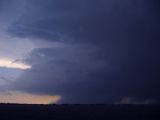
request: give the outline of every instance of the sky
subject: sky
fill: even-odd
[[[0,0],[0,86],[0,103],[14,103],[37,104],[49,104],[53,103],[62,104],[103,104],[108,103],[115,104],[119,103],[126,104],[151,104],[160,102],[160,46],[160,15],[159,0],[120,0],[122,1],[114,0]]]

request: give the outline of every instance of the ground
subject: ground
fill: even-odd
[[[66,104],[62,105],[28,105],[8,104],[1,104],[0,107],[0,119],[3,120],[64,120],[62,119],[69,120],[160,120],[160,105],[106,105],[102,104],[82,105],[77,104],[71,105]]]

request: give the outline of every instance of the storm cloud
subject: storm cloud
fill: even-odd
[[[160,100],[158,93],[160,84],[160,71],[159,38],[160,24],[159,9],[156,5],[160,2],[145,0],[124,0],[120,1],[114,0],[44,0],[29,0],[25,2],[25,6],[23,14],[14,22],[10,25],[6,31],[8,34],[14,37],[32,39],[32,41],[45,41],[58,44],[58,46],[53,46],[40,48],[36,48],[30,52],[29,57],[23,61],[32,66],[32,68],[23,72],[23,74],[11,85],[12,89],[38,94],[58,95],[62,97],[60,103],[113,103],[126,96],[129,96],[143,100],[150,99]]]

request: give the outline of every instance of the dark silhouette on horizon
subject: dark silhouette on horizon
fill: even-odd
[[[147,104],[149,105],[141,104],[137,105],[131,104],[126,105],[122,104],[63,104],[43,105],[15,104],[0,104],[0,115],[1,120],[61,120],[65,119],[70,120],[116,120],[160,120],[160,105],[155,105]]]

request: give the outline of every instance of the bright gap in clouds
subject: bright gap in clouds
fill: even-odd
[[[53,104],[57,102],[61,99],[61,96],[57,96],[45,95],[39,95],[22,92],[16,91],[7,91],[9,92],[1,93],[0,94],[0,103],[11,103],[26,104]]]
[[[6,59],[0,59],[0,67],[11,68],[19,69],[24,70],[32,68],[31,67],[31,66],[21,62],[13,62],[12,60]]]

